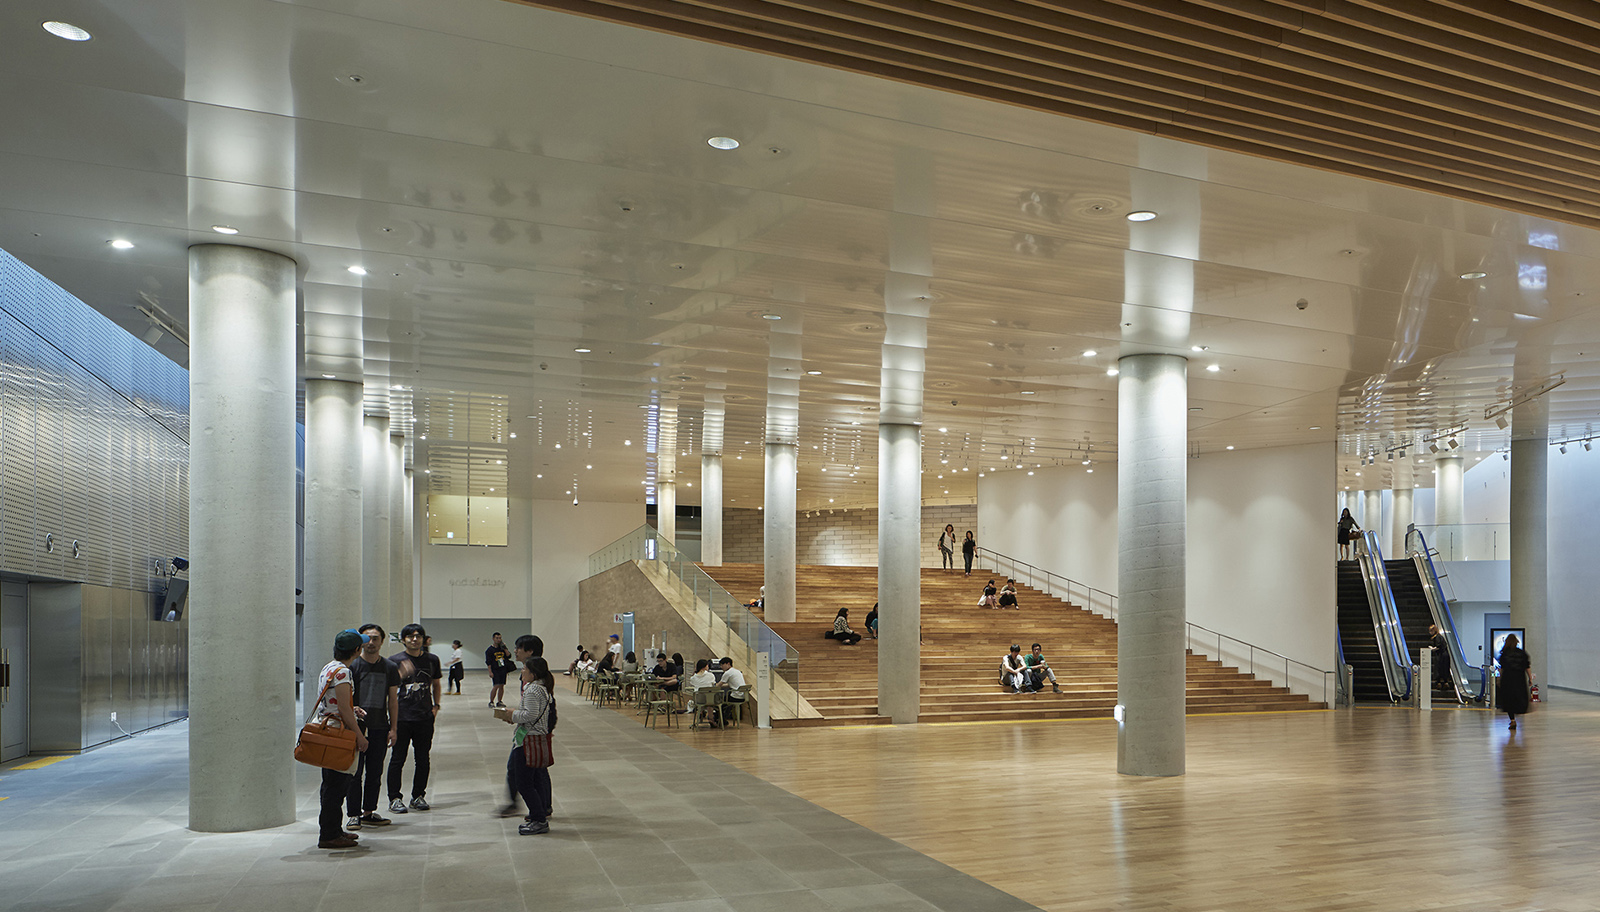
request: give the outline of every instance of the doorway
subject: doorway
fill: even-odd
[[[0,763],[28,755],[28,693],[27,612],[27,584],[9,581],[0,582],[0,667],[0,698]]]

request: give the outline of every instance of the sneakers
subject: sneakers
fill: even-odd
[[[498,816],[502,818],[508,818],[518,816],[519,808],[515,803],[508,803],[499,810]]]
[[[389,806],[391,813],[398,814],[404,814],[408,813],[408,809],[403,798],[398,797],[391,800]]]
[[[422,811],[430,810],[430,806],[423,796],[417,796],[412,799],[409,805],[411,809]]]
[[[376,812],[368,811],[359,818],[355,818],[361,825],[370,826],[385,826],[391,823],[390,819],[381,817]],[[357,824],[352,824],[352,829]]]
[[[358,844],[357,839],[349,834],[344,834],[333,839],[319,841],[317,847],[323,849],[347,849],[356,847]]]
[[[349,816],[345,826],[347,830],[353,830],[360,829],[362,820],[361,816]]]
[[[549,824],[545,821],[529,821],[519,825],[518,830],[519,835],[537,835],[544,834],[549,832]]]
[[[1060,693],[1062,692],[1058,684],[1052,684],[1053,689],[1055,693]]]
[[[493,701],[488,701],[488,708],[495,709],[497,704]]]

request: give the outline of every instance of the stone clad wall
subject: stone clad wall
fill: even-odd
[[[878,510],[869,508],[797,514],[796,563],[844,566],[877,566]],[[762,511],[733,508],[724,512],[724,561],[731,563],[758,563],[762,561],[763,532]],[[977,504],[958,505],[924,505],[922,512],[922,564],[926,567],[939,567],[937,541],[941,528],[948,523],[954,525],[959,536],[970,530],[977,531]],[[955,562],[960,566],[959,550]]]

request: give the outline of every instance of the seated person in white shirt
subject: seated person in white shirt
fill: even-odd
[[[729,689],[728,701],[733,702],[740,702],[745,698],[740,689],[746,684],[745,678],[741,672],[733,667],[733,660],[729,657],[722,657],[719,663],[722,673],[718,686]]]
[[[704,687],[716,687],[716,676],[712,673],[710,659],[701,659],[697,661],[695,672],[687,678],[687,682],[692,692]]]
[[[1020,645],[1014,644],[1010,649],[1008,654],[1002,658],[1000,666],[1000,683],[1011,688],[1017,694],[1030,692],[1030,677],[1027,667],[1022,658]]]

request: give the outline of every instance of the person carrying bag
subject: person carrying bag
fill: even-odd
[[[525,821],[518,829],[519,835],[537,835],[549,832],[548,818],[552,809],[551,783],[548,770],[554,763],[552,735],[555,720],[553,689],[554,682],[546,660],[541,657],[531,657],[524,661],[521,674],[523,685],[520,706],[516,710],[496,712],[497,716],[516,725],[508,766],[509,777],[529,811]]]
[[[321,670],[322,686],[309,719],[303,726],[294,754],[297,760],[322,769],[319,821],[319,849],[346,849],[355,847],[359,836],[344,831],[342,811],[357,758],[367,747],[367,738],[359,731],[350,667],[362,646],[363,638],[356,630],[343,630],[334,639],[334,659]]]

